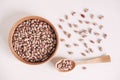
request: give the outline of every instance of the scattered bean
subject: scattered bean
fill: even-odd
[[[95,22],[91,23],[95,26],[98,24]]]
[[[92,53],[94,52],[92,48],[87,49]]]
[[[74,11],[70,14],[73,16],[77,13]]]
[[[82,24],[84,22],[82,20],[78,20],[78,22]]]
[[[84,42],[83,45],[86,47],[84,48],[88,48],[88,47],[87,43]]]
[[[101,51],[103,51],[103,48],[100,46],[98,46],[98,50]]]
[[[64,20],[63,19],[59,19],[60,22],[64,22]]]
[[[105,17],[103,15],[99,15],[98,18],[99,19],[103,19]]]
[[[84,70],[88,69],[84,66],[81,68]]]
[[[101,43],[102,39],[97,39],[97,43]]]
[[[107,34],[105,33],[103,33],[103,38],[106,39],[107,38]]]
[[[77,28],[78,28],[78,25],[77,24],[73,24],[74,27]]]
[[[74,53],[72,51],[68,51],[68,55],[69,53],[70,55]]]
[[[79,46],[79,44],[75,43],[72,44],[75,46]]]
[[[94,17],[94,15],[92,14],[90,14],[90,18],[93,19]]]
[[[95,42],[93,40],[89,40],[90,42],[94,44]]]
[[[65,39],[61,38],[60,40],[61,42],[65,41]]]
[[[99,36],[100,34],[101,33],[95,32],[94,31],[94,35]]]
[[[81,38],[77,40],[80,41],[80,42],[84,40]]]
[[[71,36],[70,32],[67,36],[68,36],[69,39]]]
[[[93,29],[92,28],[88,28],[88,32],[91,34]]]
[[[88,12],[88,10],[90,9],[86,8],[82,11],[87,12]]]
[[[59,23],[58,26],[60,29],[64,29],[63,28]]]
[[[100,31],[103,27],[103,25],[99,25],[99,26]]]
[[[66,15],[64,16],[67,21],[68,19],[68,15]]]
[[[86,24],[90,24],[90,22],[89,21],[85,21]]]
[[[82,56],[86,56],[86,54],[82,52],[81,53]]]
[[[70,48],[72,46],[69,44],[65,44],[66,47]]]
[[[80,14],[81,17],[84,18],[85,18],[85,15],[84,14]]]
[[[72,28],[72,24],[70,23],[68,23],[68,25],[71,29]]]

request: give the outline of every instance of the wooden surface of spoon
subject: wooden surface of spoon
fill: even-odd
[[[81,61],[76,61],[77,66],[79,64],[86,64],[97,63],[101,63],[110,62],[111,60],[109,55],[104,55],[106,56],[102,56],[94,58]]]

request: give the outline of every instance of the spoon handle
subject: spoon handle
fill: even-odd
[[[109,55],[104,55],[106,56],[102,56],[95,58],[82,61],[79,61],[75,63],[77,64],[84,64],[97,63],[101,63],[110,62],[111,60]]]

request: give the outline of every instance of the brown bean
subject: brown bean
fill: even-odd
[[[80,41],[80,42],[84,40],[81,38],[77,40]]]
[[[64,22],[64,20],[63,19],[59,19],[60,22]]]
[[[86,35],[82,35],[82,38],[86,38],[88,36]]]
[[[92,14],[90,14],[90,18],[93,19],[94,17],[94,15]]]
[[[68,23],[68,25],[71,29],[72,28],[72,24],[70,23]]]
[[[95,26],[98,25],[96,22],[91,23]]]
[[[87,33],[87,30],[83,29],[79,31],[79,34],[86,33]]]
[[[107,38],[107,34],[105,33],[103,33],[103,38],[106,39]]]
[[[76,33],[80,32],[78,30],[74,30],[75,34]]]
[[[99,26],[100,31],[103,27],[103,25],[99,25]]]
[[[81,68],[84,70],[88,69],[84,66]]]
[[[64,16],[67,21],[68,19],[68,15],[66,15]]]
[[[65,41],[65,39],[61,38],[60,40],[61,42]]]
[[[82,20],[78,20],[78,22],[82,24],[84,22]]]
[[[66,47],[70,48],[72,46],[69,44],[65,44]]]
[[[62,32],[66,35],[69,34],[65,31]]]
[[[92,48],[87,49],[92,53],[94,52]]]
[[[86,54],[82,52],[81,53],[82,56],[86,56]]]
[[[87,48],[88,48],[87,42],[86,44],[84,41],[83,45]]]
[[[74,27],[77,28],[78,28],[78,25],[77,24],[73,24]]]
[[[86,24],[90,24],[90,22],[89,21],[85,21]]]
[[[94,44],[95,42],[93,40],[89,40],[90,42]]]
[[[79,46],[79,44],[75,43],[72,44],[75,46]]]
[[[84,8],[83,12],[84,10],[84,12],[88,12],[89,9],[88,8]]]
[[[60,29],[64,29],[63,28],[59,23],[58,26]]]
[[[93,29],[92,28],[88,28],[88,32],[91,34]]]
[[[69,53],[70,55],[74,53],[72,51],[68,51],[68,55]]]
[[[100,34],[101,33],[95,32],[94,31],[94,35],[99,36]]]
[[[87,50],[84,51],[87,53],[89,53],[89,51]]]
[[[77,13],[74,11],[70,13],[72,14],[71,15],[73,16]]]
[[[97,39],[97,43],[101,43],[102,39]]]
[[[70,32],[68,35],[68,38],[72,37],[71,36]]]
[[[81,17],[84,18],[85,18],[85,15],[84,14],[80,14]]]
[[[103,15],[99,15],[98,18],[99,19],[103,19],[105,17]]]
[[[101,51],[103,51],[103,48],[100,46],[98,46],[98,50]]]

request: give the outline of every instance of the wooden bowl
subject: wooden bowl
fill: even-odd
[[[36,64],[39,64],[44,63],[51,59],[54,55],[55,54],[58,47],[58,42],[59,44],[58,39],[58,34],[53,24],[46,19],[43,18],[38,16],[27,16],[29,17],[25,17],[16,22],[12,28],[9,34],[9,38],[8,41],[9,39],[8,43],[9,41],[9,46],[12,52],[16,58],[25,63],[30,64],[34,64],[32,65]],[[51,55],[48,59],[42,62],[41,61],[37,62],[30,62],[25,60],[18,55],[15,51],[13,47],[13,41],[12,43],[13,38],[12,40],[15,29],[19,26],[18,25],[26,20],[30,20],[31,19],[40,19],[38,20],[43,21],[49,25],[50,25],[50,26],[54,32],[56,36],[56,44],[55,49]]]

